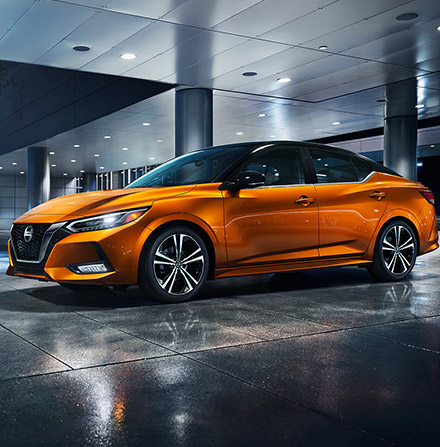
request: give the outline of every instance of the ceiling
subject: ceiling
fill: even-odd
[[[16,0],[0,3],[0,59],[210,88],[214,88],[214,144],[238,141],[281,139],[304,140],[380,127],[383,123],[383,104],[376,101],[384,98],[384,84],[417,76],[419,102],[426,106],[418,111],[420,119],[440,116],[440,6],[439,0],[310,0],[303,2],[287,0],[90,0]],[[55,153],[52,159],[59,169],[72,175],[80,169],[95,170],[103,166],[105,171],[162,162],[174,155],[174,92],[170,91],[40,143],[48,145]],[[11,157],[20,158],[24,169],[24,150],[0,157],[0,162],[6,170]],[[416,13],[419,17],[409,21],[397,21],[396,17],[405,13]],[[77,45],[88,45],[91,51],[77,52],[71,48]],[[124,53],[135,53],[136,59],[124,60],[119,56]],[[293,81],[283,84],[277,82],[280,77],[290,77]],[[257,76],[243,77],[245,71],[255,71]],[[322,44],[329,48],[320,51]]]

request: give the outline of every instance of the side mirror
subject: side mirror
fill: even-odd
[[[231,181],[226,181],[218,188],[221,190],[227,190],[236,191],[242,189],[259,187],[265,184],[266,177],[262,172],[257,171],[248,170],[239,173],[235,179]]]

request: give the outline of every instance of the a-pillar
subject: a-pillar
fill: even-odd
[[[29,147],[27,151],[27,182],[28,204],[28,210],[50,199],[50,177],[49,154],[49,149],[45,147]]]
[[[178,156],[205,147],[212,146],[213,142],[213,97],[212,90],[200,88],[185,88],[181,87],[176,89],[175,104],[175,155]]]
[[[417,180],[417,111],[416,107],[417,101],[417,79],[397,82],[386,86],[386,99],[384,125],[384,165],[392,169],[406,178],[413,180]]]
[[[82,192],[86,192],[95,191],[96,189],[96,174],[94,173],[83,173],[82,176],[83,180],[82,185]]]

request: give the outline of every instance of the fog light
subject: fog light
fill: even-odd
[[[104,273],[108,271],[107,268],[104,263],[95,263],[93,264],[88,264],[78,265],[77,268],[80,273],[88,274],[97,273]]]

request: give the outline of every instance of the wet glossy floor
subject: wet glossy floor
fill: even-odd
[[[440,444],[440,250],[420,258],[409,281],[392,284],[374,282],[364,269],[351,268],[221,280],[208,283],[199,301],[180,305],[153,305],[143,300],[140,290],[134,287],[125,292],[115,292],[109,289],[80,295],[51,284],[0,276],[0,446],[58,445],[63,446],[135,446],[209,446],[292,446],[362,446],[385,445],[432,446]],[[0,258],[0,270],[5,271],[5,253]]]

